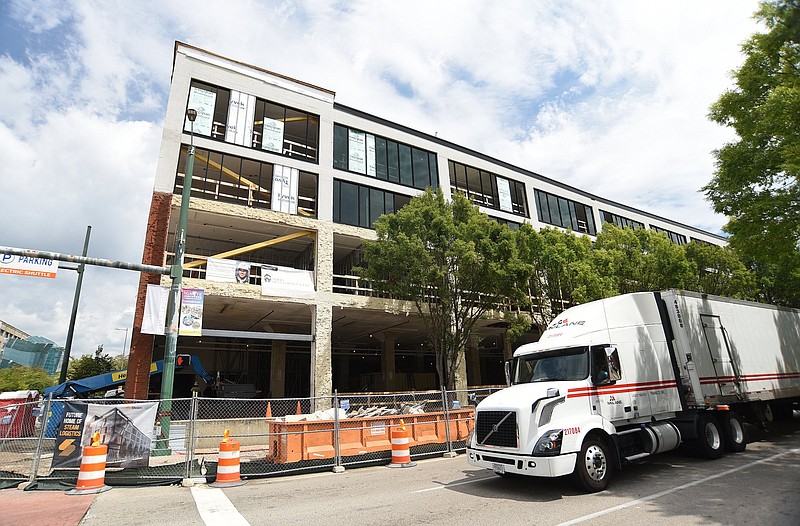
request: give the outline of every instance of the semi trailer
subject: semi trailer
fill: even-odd
[[[543,332],[538,342],[519,346],[507,368],[509,386],[485,398],[476,406],[473,430],[467,441],[468,464],[489,469],[502,476],[517,475],[552,477],[571,475],[579,486],[590,492],[605,490],[615,470],[621,469],[626,463],[684,446],[709,460],[746,449],[748,437],[745,421],[757,423],[790,416],[800,398],[800,310],[677,290],[625,294],[576,306],[563,311]]]

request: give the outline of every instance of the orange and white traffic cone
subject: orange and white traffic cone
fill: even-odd
[[[402,419],[400,425],[392,427],[391,432],[392,456],[392,460],[388,467],[412,467],[417,464],[411,462],[409,444],[409,429],[408,431]]]
[[[297,401],[296,414],[296,415],[300,415],[304,413],[302,413],[301,404],[299,400]]]
[[[240,446],[239,442],[233,440],[229,440],[229,428],[224,431],[224,437],[220,445],[216,480],[209,486],[218,487],[231,487],[245,484],[240,477]]]
[[[269,401],[266,409],[265,418],[272,418],[272,415],[271,404]]]
[[[93,494],[103,492],[111,489],[111,487],[104,485],[104,479],[108,446],[99,443],[99,432],[95,432],[91,445],[84,447],[77,481],[76,488],[65,492],[69,495]]]

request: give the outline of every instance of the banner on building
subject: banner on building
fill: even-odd
[[[54,279],[57,276],[58,262],[50,259],[11,255],[11,254],[0,253],[0,274],[4,274]]]
[[[161,285],[148,284],[147,286],[144,311],[141,330],[141,334],[165,335],[165,329],[169,295],[169,287],[159,286]]]
[[[226,128],[225,141],[231,143],[249,147],[252,147],[252,141],[256,96],[234,90],[231,89],[227,124]]]
[[[511,195],[509,182],[506,178],[496,177],[499,200],[499,205],[501,210],[509,212],[513,212]]]
[[[178,335],[183,336],[202,336],[202,331],[203,307],[204,295],[203,289],[189,289],[187,288],[182,290],[181,308]]]
[[[250,276],[251,268],[250,262],[225,259],[208,258],[206,268],[206,280],[215,282],[230,283],[237,283],[246,284],[250,282]]]
[[[366,135],[366,171],[367,175],[375,177],[376,175],[376,152],[375,137],[372,135]]]
[[[272,119],[264,117],[263,123],[262,149],[277,153],[282,153],[284,132],[284,121]]]
[[[213,128],[213,117],[216,98],[217,93],[197,87],[191,87],[187,109],[193,109],[197,111],[197,115],[193,129],[195,134],[210,136]],[[192,123],[185,117],[184,130],[188,132],[192,130]]]
[[[315,290],[312,272],[293,268],[268,265],[261,265],[262,295],[268,296],[297,297],[302,297],[306,298],[313,297]]]
[[[273,170],[273,174],[271,196],[271,206],[272,210],[296,215],[298,207],[298,194],[299,172],[298,168],[292,168],[280,165],[274,165]]]
[[[348,170],[363,174],[365,173],[365,133],[352,130],[348,130],[348,134],[349,146],[348,150],[349,154],[348,166]]]
[[[83,447],[91,444],[94,433],[99,432],[100,443],[108,446],[106,461],[106,467],[148,467],[158,402],[147,402],[119,405],[94,404],[77,401],[63,402],[63,416],[56,433],[56,438],[51,468],[79,468],[81,460]]]

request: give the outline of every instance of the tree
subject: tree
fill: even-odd
[[[531,277],[528,283],[528,294],[531,300],[530,307],[531,319],[541,333],[554,318],[567,307],[608,296],[613,295],[615,291],[612,280],[600,274],[591,262],[592,242],[588,237],[574,234],[550,228],[546,228],[538,232],[528,224],[523,224],[516,233],[520,258],[531,266]]]
[[[55,384],[55,378],[51,376],[43,369],[24,366],[15,366],[13,367],[0,369],[0,392],[22,390],[36,390],[42,393],[46,387],[49,387]]]
[[[683,248],[687,258],[694,266],[694,278],[692,284],[687,284],[688,289],[703,293],[745,299],[755,299],[756,280],[754,273],[748,269],[731,248],[696,242],[691,242]]]
[[[671,242],[664,233],[642,228],[630,229],[618,227],[610,223],[604,223],[602,232],[598,233],[592,254],[593,265],[598,273],[611,279],[617,294],[624,294],[634,292],[663,290],[670,288],[692,288],[695,273],[693,265],[687,259],[683,248]]]
[[[523,286],[528,280],[529,267],[519,259],[514,236],[511,230],[482,214],[467,198],[458,193],[448,202],[440,191],[428,189],[394,214],[381,216],[375,223],[377,241],[364,243],[365,265],[360,271],[361,275],[373,281],[373,286],[395,298],[412,300],[423,322],[436,358],[436,367],[442,384],[451,390],[455,385],[455,374],[462,354],[478,320],[505,300],[519,301],[523,295]]]
[[[67,380],[76,380],[110,372],[117,369],[112,358],[108,355],[103,353],[103,345],[99,345],[95,351],[94,356],[84,355],[77,359],[71,360],[68,367]]]
[[[711,108],[710,119],[734,130],[738,138],[716,151],[716,169],[714,177],[703,189],[717,212],[725,214],[730,218],[724,229],[731,234],[730,244],[757,273],[762,290],[762,300],[789,305],[800,305],[800,187],[797,182],[800,171],[800,2],[796,0],[763,1],[756,16],[770,31],[754,34],[742,46],[746,61],[732,74],[736,86],[725,92]]]

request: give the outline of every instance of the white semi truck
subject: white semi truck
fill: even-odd
[[[468,463],[505,475],[512,474],[545,477],[572,475],[579,485],[589,491],[605,490],[614,471],[631,461],[674,449],[684,442],[703,458],[719,458],[723,453],[743,451],[748,443],[744,419],[761,422],[792,415],[793,405],[800,401],[800,311],[774,306],[676,290],[636,293],[604,299],[570,308],[557,317],[536,342],[518,347],[509,368],[510,386],[485,398],[476,406],[474,428],[467,442]]]

